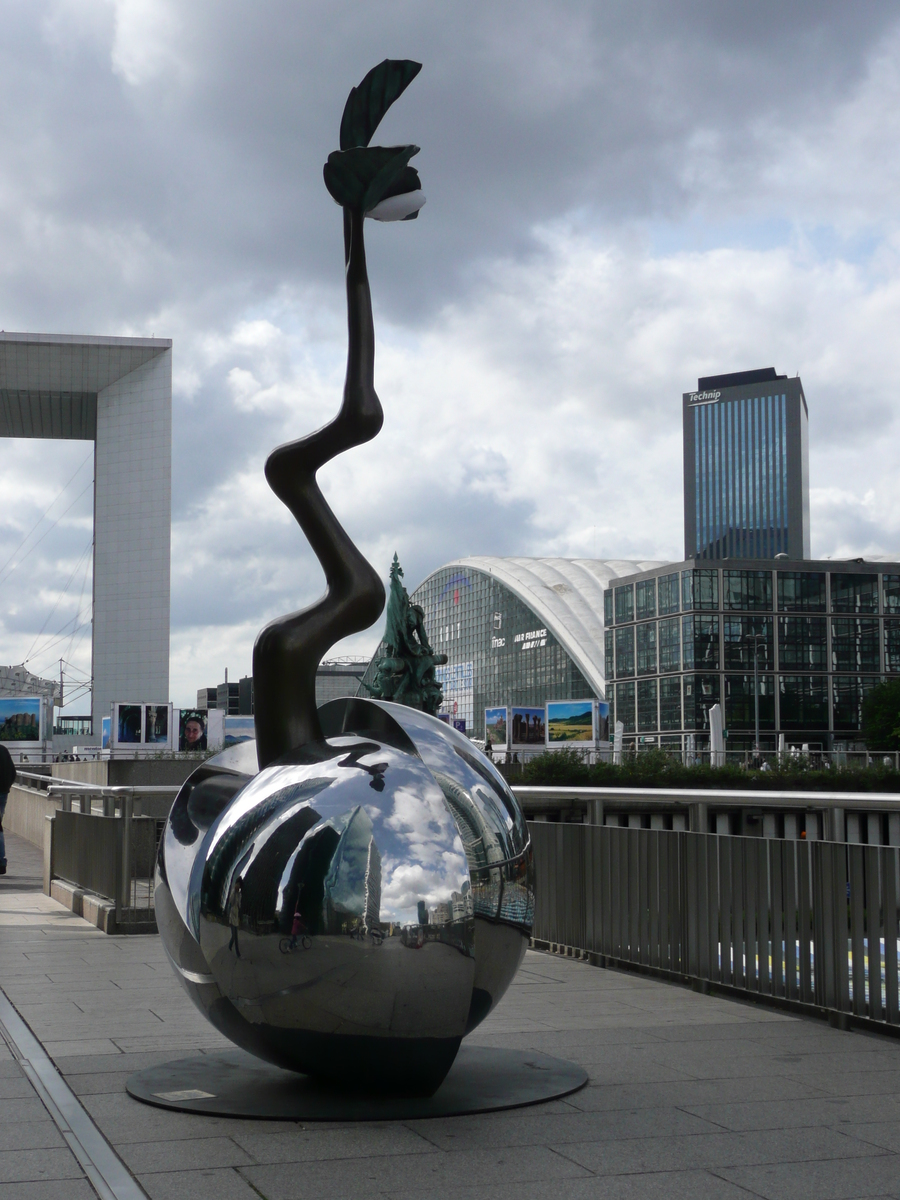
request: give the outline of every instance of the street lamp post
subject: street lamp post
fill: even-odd
[[[755,723],[755,736],[754,753],[758,761],[760,755],[760,728],[759,705],[758,670],[758,646],[760,641],[766,641],[766,634],[754,633],[745,635],[743,640],[754,644],[754,701]]]

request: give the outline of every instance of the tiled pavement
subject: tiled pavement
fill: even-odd
[[[497,1011],[474,1036],[485,1044],[533,1048],[579,1061],[590,1073],[590,1087],[563,1101],[494,1115],[396,1123],[304,1125],[182,1115],[141,1105],[125,1094],[125,1079],[135,1069],[225,1044],[193,1009],[174,979],[156,937],[108,937],[42,895],[0,888],[0,985],[44,1046],[97,1125],[153,1200],[240,1200],[388,1196],[393,1200],[510,1200],[618,1198],[824,1200],[900,1196],[900,1041],[835,1030],[814,1021],[544,955],[529,954],[515,984]],[[86,1200],[95,1194],[19,1066],[0,1043],[0,1200]]]

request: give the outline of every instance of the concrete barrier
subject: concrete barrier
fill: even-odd
[[[43,851],[45,835],[45,817],[54,815],[61,805],[58,797],[51,798],[45,791],[35,789],[15,783],[10,790],[4,821],[4,830],[22,837]]]

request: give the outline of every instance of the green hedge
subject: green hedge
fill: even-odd
[[[795,790],[838,792],[900,792],[900,772],[880,764],[868,767],[814,768],[800,760],[785,768],[766,771],[742,769],[738,767],[685,766],[662,751],[648,751],[626,758],[621,764],[601,763],[589,766],[574,749],[547,752],[524,763],[520,783],[535,785],[758,790],[762,791]]]

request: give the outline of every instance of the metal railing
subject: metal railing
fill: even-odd
[[[764,748],[758,754],[749,749],[712,751],[707,747],[692,750],[653,744],[629,744],[618,754],[612,750],[581,747],[575,742],[558,748],[575,756],[587,765],[602,763],[620,765],[651,752],[662,753],[675,762],[687,767],[734,767],[750,771],[789,770],[798,769],[827,772],[835,770],[878,768],[900,771],[900,751],[826,750],[813,746],[788,746],[781,750]],[[513,753],[495,751],[493,761],[504,776],[511,780],[522,778],[527,762],[546,753],[557,753],[556,749],[549,750],[542,745]]]
[[[852,1019],[900,1032],[898,943],[900,939],[900,848],[817,841],[782,840],[698,833],[538,822],[530,825],[535,853],[537,889],[534,942],[596,958],[596,962],[634,966],[664,975],[790,1005],[816,1008],[844,1027]]]
[[[117,924],[150,919],[153,911],[153,879],[157,848],[164,821],[139,815],[140,794],[177,794],[177,786],[100,787],[52,779],[47,790],[51,798],[58,797],[61,805],[54,817],[52,864],[52,876],[115,902]]]

